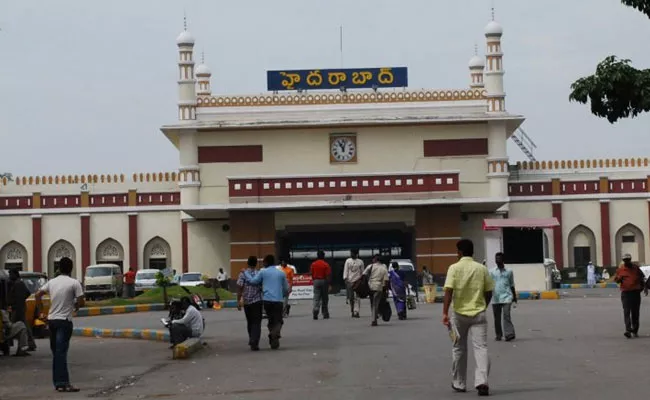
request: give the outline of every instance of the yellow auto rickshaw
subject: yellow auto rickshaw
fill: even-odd
[[[43,273],[31,272],[20,272],[20,276],[23,281],[31,293],[30,297],[26,300],[25,317],[25,324],[32,328],[32,333],[35,338],[42,338],[47,337],[48,333],[47,326],[47,315],[49,311],[50,303],[50,299],[48,295],[43,296],[40,307],[37,306],[35,298],[35,294],[48,280],[47,275]]]

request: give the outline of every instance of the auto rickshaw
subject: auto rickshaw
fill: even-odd
[[[46,321],[50,305],[50,299],[48,295],[43,296],[41,303],[41,307],[38,307],[36,303],[35,294],[48,280],[47,275],[43,273],[31,272],[21,272],[20,276],[23,281],[31,293],[30,297],[26,300],[25,323],[32,329],[32,333],[35,338],[45,338],[49,334]]]

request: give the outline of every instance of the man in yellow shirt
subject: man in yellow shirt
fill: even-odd
[[[475,386],[478,391],[479,396],[489,396],[488,376],[490,363],[487,350],[487,335],[488,331],[486,315],[486,309],[491,300],[494,283],[486,267],[473,260],[474,248],[473,242],[467,239],[461,239],[456,245],[458,251],[459,261],[449,267],[444,287],[445,291],[443,311],[443,323],[454,334],[452,374],[453,372],[452,390],[459,392],[466,392],[467,368],[467,340],[470,333],[476,362],[475,379]],[[449,309],[453,302],[453,312],[450,320]]]

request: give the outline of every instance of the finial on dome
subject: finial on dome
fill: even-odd
[[[204,50],[202,50],[201,55],[201,64],[205,64]]]
[[[475,42],[474,48],[475,52],[475,56],[478,56],[478,44]]]
[[[191,33],[187,31],[187,18],[185,12],[184,14],[183,21],[183,25],[184,29],[183,30],[177,38],[177,43],[179,46],[182,45],[188,45],[193,46],[195,42],[195,40]]]
[[[187,18],[185,10],[184,13],[183,23],[184,27],[184,31],[187,31]]]

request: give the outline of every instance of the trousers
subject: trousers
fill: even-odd
[[[641,300],[641,291],[626,291],[621,293],[621,297],[624,314],[624,319],[626,331],[633,333],[638,333],[639,327],[639,320]]]
[[[244,305],[244,310],[247,322],[247,328],[249,339],[249,346],[259,346],[259,343],[261,335],[261,331],[263,308],[263,303],[264,302],[260,301],[255,303]]]
[[[188,339],[192,337],[192,330],[189,326],[181,324],[174,324],[172,323],[170,327],[170,342],[174,345],[181,343]]]
[[[34,349],[36,348],[36,342],[35,342],[31,326],[27,324],[26,320],[25,309],[23,308],[15,308],[12,314],[11,318],[11,322],[14,323],[21,322],[25,325],[28,343],[27,344],[28,347]]]
[[[48,324],[50,332],[50,346],[53,357],[53,383],[56,388],[60,387],[64,387],[70,384],[69,372],[67,362],[67,356],[71,337],[73,330],[73,322],[66,320],[50,320]]]
[[[505,303],[503,304],[493,304],[492,306],[494,315],[495,327],[495,333],[497,338],[501,338],[505,336],[506,339],[511,339],[515,337],[515,331],[514,326],[511,319],[511,309],[512,303]]]
[[[371,315],[371,321],[376,322],[378,318],[380,304],[385,293],[381,290],[377,291],[371,291],[370,293]]]
[[[264,301],[263,306],[267,316],[268,322],[269,338],[281,338],[281,331],[283,324],[283,316],[284,306],[283,302],[272,302]]]
[[[318,316],[321,311],[324,317],[329,317],[329,311],[328,307],[329,301],[329,284],[327,280],[323,279],[318,279],[313,281],[314,296],[313,307],[313,312],[314,316]]]
[[[351,312],[352,314],[361,312],[360,311],[360,299],[353,289],[353,284],[355,283],[350,282],[346,282],[346,285],[347,297],[350,307]]]
[[[490,367],[490,363],[487,346],[487,320],[485,310],[475,316],[465,316],[454,312],[451,319],[451,323],[458,334],[458,340],[454,343],[452,352],[453,356],[452,368],[453,386],[459,389],[466,389],[467,374],[468,338],[471,334],[473,351],[476,365],[475,370],[475,387],[482,385],[488,385],[488,378]]]

